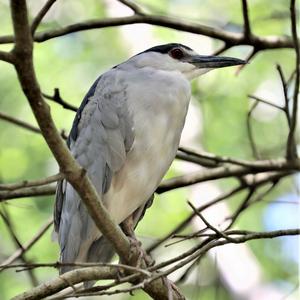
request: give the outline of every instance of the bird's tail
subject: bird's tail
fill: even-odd
[[[101,258],[101,262],[103,263],[110,262],[115,254],[114,249],[112,245],[104,236],[101,237],[95,241],[93,243],[89,249],[87,258],[87,262],[99,262],[99,258]],[[89,282],[84,282],[84,288],[88,288],[93,286],[94,285],[96,281],[87,281]]]
[[[115,254],[114,249],[112,245],[105,237],[101,236],[101,237],[93,242],[89,248],[85,262],[92,263],[105,263],[110,262],[114,255]],[[68,266],[64,266],[60,267],[59,273],[62,274],[80,267]],[[89,282],[84,282],[84,287],[87,288],[92,287],[95,283],[97,281],[87,281]]]

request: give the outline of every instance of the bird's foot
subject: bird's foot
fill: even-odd
[[[146,267],[154,266],[155,262],[150,255],[146,253],[146,252],[142,247],[142,246],[141,242],[134,237],[128,237],[130,244],[130,252],[129,261],[134,263],[132,264],[136,266],[137,267],[141,267],[144,261]]]

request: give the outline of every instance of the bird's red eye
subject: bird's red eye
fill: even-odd
[[[177,48],[174,48],[176,49],[172,49],[170,52],[170,55],[175,59],[181,59],[184,55],[181,49]]]

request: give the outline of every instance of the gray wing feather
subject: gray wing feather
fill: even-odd
[[[96,81],[85,98],[75,118],[68,142],[69,147],[73,155],[79,164],[85,169],[100,195],[106,193],[109,189],[112,177],[114,173],[120,170],[126,159],[126,154],[130,149],[134,140],[133,121],[128,109],[126,101],[126,86],[117,80],[111,72],[109,79],[104,75]],[[61,262],[73,262],[79,259],[82,261],[88,261],[104,251],[107,247],[105,242],[102,250],[100,249],[95,237],[96,228],[93,221],[90,217],[81,201],[80,197],[70,184],[64,181],[60,181],[57,186],[55,210],[54,214],[55,222],[55,229],[58,233],[59,242],[61,249]],[[61,269],[62,273],[71,268],[65,267]],[[102,259],[106,259],[104,253]]]

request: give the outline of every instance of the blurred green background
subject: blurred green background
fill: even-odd
[[[156,44],[171,42],[181,42],[204,54],[211,54],[222,45],[219,41],[183,32],[141,24],[115,28],[100,29],[81,32],[35,44],[34,61],[39,83],[44,93],[52,94],[54,88],[58,87],[63,98],[74,105],[79,105],[89,87],[100,74],[134,54]],[[279,77],[275,65],[279,62],[287,76],[294,70],[294,55],[291,49],[263,51],[237,75],[235,68],[214,71],[193,82],[193,105],[197,119],[196,134],[193,134],[191,146],[197,145],[204,150],[220,155],[246,159],[253,159],[246,126],[247,113],[252,103],[247,97],[248,93],[259,95],[277,104],[284,103]],[[187,280],[179,286],[189,299],[209,300],[214,299],[297,299],[299,256],[299,237],[286,237],[281,239],[252,241],[243,246],[250,252],[248,259],[253,262],[259,275],[249,272],[249,281],[254,280],[251,292],[237,293],[237,287],[229,282],[230,271],[223,266],[217,254],[207,255]],[[54,174],[58,171],[57,165],[41,136],[0,120],[0,182],[6,183],[37,179]],[[289,176],[261,201],[246,211],[238,220],[236,228],[252,230],[271,230],[297,227],[299,223],[299,176]],[[242,30],[242,18],[240,1],[189,0],[135,1],[153,13],[170,15],[237,32]],[[190,190],[186,188],[156,197],[154,204],[138,227],[138,235],[146,246],[166,234],[191,211],[185,201],[191,197]],[[117,1],[79,0],[57,1],[38,30],[55,28],[92,18],[121,16],[131,12]],[[0,209],[9,216],[15,232],[22,243],[26,243],[52,215],[54,196],[16,199],[1,204]],[[253,115],[252,124],[261,158],[275,158],[284,156],[287,128],[283,113],[260,103]],[[290,35],[289,10],[289,0],[268,1],[264,0],[249,1],[251,21],[253,32],[260,35]],[[29,106],[22,93],[13,67],[0,61],[0,111],[30,123],[36,124]],[[0,273],[0,299],[7,299],[31,287],[31,282],[27,272],[6,271]],[[51,241],[51,229],[25,254],[29,262],[55,262],[59,255],[57,243]],[[59,129],[68,132],[75,114],[49,101],[53,117]],[[0,217],[0,260],[4,262],[17,248]],[[200,201],[207,201],[211,190],[228,191],[237,182],[228,179],[198,187]],[[197,241],[190,241],[167,248],[162,247],[153,254],[157,261],[173,256],[193,245]],[[0,35],[12,33],[8,1],[0,0]],[[57,275],[57,270],[49,267],[33,270],[40,283]],[[246,58],[251,49],[243,45],[226,51],[226,55]],[[228,209],[233,211],[246,194],[241,193],[227,202]],[[45,1],[32,1],[28,4],[32,19]],[[176,162],[166,177],[175,176],[188,169]],[[236,256],[232,269],[237,268],[245,275],[248,271],[243,260]],[[138,291],[133,299],[149,299],[144,293]],[[129,295],[117,295],[111,299],[128,299]],[[8,50],[12,45],[1,45],[0,49]],[[196,229],[191,225],[184,232],[192,232]],[[191,138],[187,138],[184,146],[188,146]],[[252,295],[255,287],[258,295]],[[189,124],[194,122],[191,117]]]

